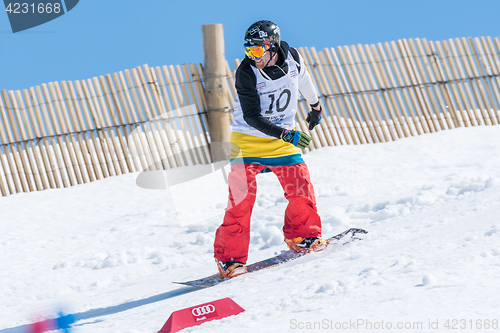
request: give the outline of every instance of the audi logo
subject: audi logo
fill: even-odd
[[[203,306],[200,307],[194,308],[193,307],[192,312],[193,316],[197,317],[201,316],[215,312],[215,306],[211,304]]]

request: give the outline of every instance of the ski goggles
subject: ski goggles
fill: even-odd
[[[260,46],[245,46],[245,54],[249,57],[256,59],[263,57],[267,50],[262,46],[258,45]]]

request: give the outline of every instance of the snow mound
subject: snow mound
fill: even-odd
[[[0,333],[18,332],[38,317],[55,317],[60,309],[77,317],[73,332],[157,332],[173,311],[229,296],[247,311],[240,315],[204,324],[184,332],[219,332],[237,327],[240,332],[293,332],[320,324],[321,329],[335,329],[337,325],[353,322],[360,324],[351,331],[371,331],[366,325],[376,323],[421,323],[425,333],[430,322],[444,324],[447,319],[497,320],[500,307],[496,297],[500,290],[497,280],[500,275],[500,207],[500,132],[496,126],[453,130],[381,144],[331,147],[314,151],[304,156],[314,184],[325,237],[352,227],[360,227],[369,231],[364,240],[338,249],[305,256],[285,265],[240,277],[209,289],[195,290],[170,283],[206,276],[215,272],[212,246],[215,232],[222,219],[223,207],[202,211],[189,193],[177,193],[176,201],[188,203],[194,214],[207,217],[203,223],[188,225],[179,224],[175,205],[168,190],[147,190],[135,186],[135,174],[111,178],[81,186],[0,198]],[[253,213],[249,262],[260,260],[286,249],[281,231],[286,204],[281,187],[273,174],[258,175],[258,196]],[[203,188],[209,196],[211,188]]]

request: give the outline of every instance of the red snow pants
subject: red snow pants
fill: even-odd
[[[231,260],[239,261],[243,263],[247,261],[250,238],[250,220],[256,196],[256,175],[266,167],[262,165],[243,163],[236,163],[231,166],[231,171],[228,176],[229,192],[229,198],[223,222],[216,232],[214,247],[214,257],[223,262]],[[317,212],[315,196],[308,169],[305,163],[300,163],[294,165],[274,167],[268,167],[277,177],[284,191],[285,197],[289,202],[285,212],[283,232],[286,239],[301,237],[321,237],[321,220]]]

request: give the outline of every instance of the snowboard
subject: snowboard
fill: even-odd
[[[306,253],[298,253],[289,249],[288,251],[283,251],[279,254],[273,257],[247,265],[247,274],[267,268],[273,267],[287,262],[301,257],[308,254]],[[359,234],[368,234],[366,230],[358,228],[352,228],[327,239],[329,248],[334,245],[344,245],[354,240],[358,240],[361,239],[355,236]],[[214,286],[228,279],[224,278],[219,272],[210,276],[195,280],[182,282],[173,282],[173,283],[203,288]]]

